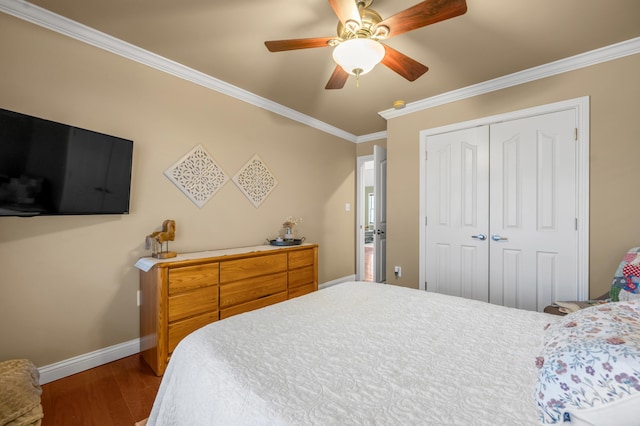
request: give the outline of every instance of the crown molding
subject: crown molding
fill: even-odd
[[[360,143],[373,141],[385,139],[387,138],[387,131],[382,131],[380,132],[374,133],[358,136],[357,137],[355,143]]]
[[[640,37],[622,42],[553,62],[463,88],[407,104],[402,110],[389,109],[378,113],[387,120],[408,114],[495,91],[556,75],[620,58],[640,53]]]
[[[23,0],[0,0],[0,11],[123,57],[229,96],[351,142],[360,143],[387,138],[387,131],[358,136],[299,112],[198,71],[59,15]],[[441,105],[574,70],[631,55],[640,53],[640,37],[519,72],[407,104],[402,110],[389,109],[378,113],[386,120]]]
[[[354,143],[358,140],[355,135],[272,101],[225,82],[166,58],[126,42],[30,3],[22,0],[0,0],[0,11],[96,47],[194,83],[288,118]]]

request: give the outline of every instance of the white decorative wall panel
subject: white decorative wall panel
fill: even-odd
[[[523,256],[522,250],[516,249],[503,249],[501,253],[502,257],[502,270],[501,277],[492,277],[492,279],[501,281],[502,299],[502,305],[517,308],[518,306],[519,294],[518,294],[523,285],[521,273],[522,268]]]
[[[473,298],[473,285],[477,271],[474,270],[477,263],[476,260],[476,246],[461,245],[460,248],[460,287],[458,296],[470,298]]]
[[[506,229],[520,229],[521,225],[521,204],[520,199],[522,186],[520,168],[521,170],[520,146],[522,142],[518,134],[512,138],[504,142],[503,165],[504,169],[503,174],[503,178],[504,190],[503,195],[504,199],[503,203],[504,207],[503,226]]]
[[[477,176],[478,146],[466,142],[462,142],[461,147],[461,155],[462,159],[461,164],[461,190],[462,194],[461,201],[461,214],[462,226],[477,227],[477,198],[478,180]]]
[[[558,270],[561,260],[560,254],[556,252],[548,252],[538,251],[536,254],[536,301],[542,301],[542,306],[538,305],[529,307],[526,309],[537,310],[543,309],[549,300],[556,301],[556,293],[561,284],[558,281]]]
[[[545,230],[550,231],[556,229],[557,204],[556,201],[556,189],[559,185],[556,174],[557,165],[556,156],[556,152],[557,136],[538,131],[536,135],[537,141],[537,207],[538,211],[537,218],[537,231]]]
[[[438,169],[438,171],[436,175],[438,180],[438,215],[437,220],[440,225],[446,225],[451,223],[450,213],[451,201],[450,196],[451,198],[451,158],[452,154],[451,150],[451,146],[447,146],[443,149],[438,151],[436,162]]]
[[[229,178],[202,145],[198,145],[170,167],[163,172],[190,200],[200,208],[227,182]]]
[[[450,272],[451,246],[448,244],[436,244],[435,249],[435,253],[436,261],[435,259],[436,270],[434,282],[429,284],[430,286],[429,291],[439,292],[440,293],[449,294],[450,288],[449,290],[451,279]]]
[[[268,196],[278,183],[273,175],[258,155],[256,155],[246,163],[236,174],[233,178],[233,181],[253,205],[257,208]]]

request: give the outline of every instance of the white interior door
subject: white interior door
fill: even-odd
[[[561,111],[548,114],[429,136],[426,143],[426,214],[425,274],[427,290],[466,297],[529,310],[541,310],[548,304],[560,299],[571,300],[578,297],[576,206],[576,149],[574,133],[576,127],[574,111]]]
[[[375,267],[375,282],[386,282],[386,242],[387,220],[386,200],[387,184],[387,151],[385,147],[374,145],[374,175],[375,187],[374,192],[375,208],[374,221],[375,233],[374,237]]]
[[[489,211],[488,204],[489,174],[488,170],[489,136],[489,126],[482,126],[436,135],[429,138],[427,145],[427,219],[426,274],[427,290],[484,301],[489,301],[488,245]]]
[[[502,305],[539,311],[555,300],[574,300],[578,297],[577,278],[577,233],[575,112],[571,111],[562,111],[553,113],[491,125],[490,148],[490,201],[490,302]]]

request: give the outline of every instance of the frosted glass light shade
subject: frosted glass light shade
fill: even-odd
[[[335,62],[343,68],[343,70],[352,75],[362,75],[367,73],[384,58],[385,52],[384,46],[378,42],[370,39],[362,38],[356,38],[347,40],[337,45],[333,51],[333,58]]]

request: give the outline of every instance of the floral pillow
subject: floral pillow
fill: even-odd
[[[569,422],[573,424],[594,424],[637,425],[640,418],[640,300],[602,304],[575,312],[548,326],[545,332],[543,352],[536,360],[538,379],[535,395],[542,423]]]

